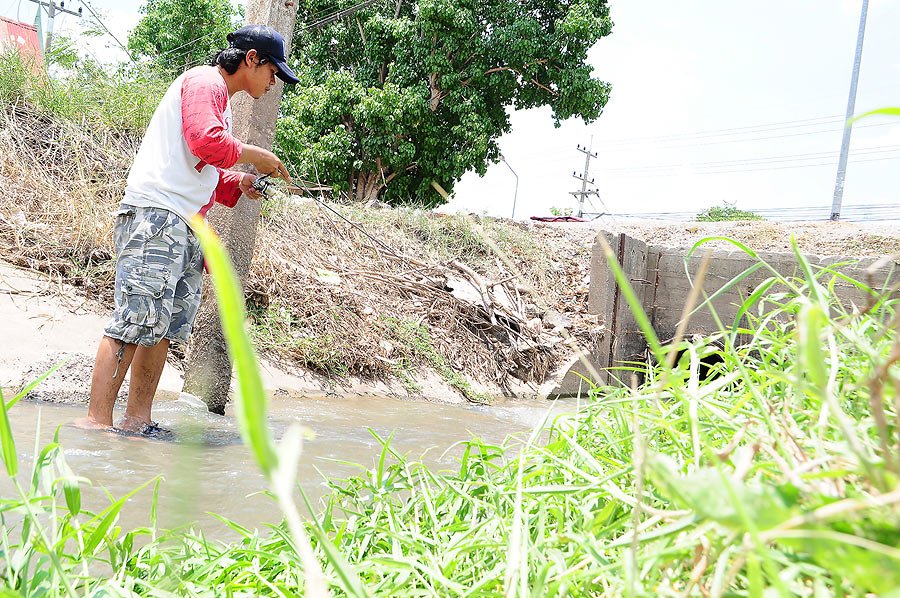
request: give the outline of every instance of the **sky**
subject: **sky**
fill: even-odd
[[[602,218],[620,218],[635,214],[674,213],[681,217],[724,203],[743,209],[761,209],[774,218],[797,218],[799,208],[817,208],[814,218],[827,218],[831,208],[862,0],[757,0],[751,3],[721,0],[609,0],[614,30],[588,53],[595,76],[612,84],[612,94],[602,116],[590,125],[573,118],[554,128],[550,109],[511,111],[512,131],[498,141],[506,161],[491,166],[484,178],[470,172],[457,184],[453,199],[442,211],[466,211],[520,219],[580,208],[570,192],[582,189],[572,172],[583,174],[586,156],[576,148],[590,146],[592,154],[588,176],[597,192],[583,207],[584,212],[613,214]],[[873,216],[864,206],[897,205],[895,218],[900,219],[900,118],[873,117],[854,124],[841,211],[850,219]],[[900,0],[870,0],[855,113],[900,104]],[[88,0],[103,14],[105,23],[123,42],[139,17],[139,0]],[[37,5],[28,0],[0,0],[1,15],[32,22]],[[120,54],[111,38],[86,40],[92,53],[106,61]],[[55,31],[78,39],[80,24],[73,16],[58,17]],[[81,6],[80,0],[68,0],[67,9]]]

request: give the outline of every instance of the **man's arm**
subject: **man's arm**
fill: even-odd
[[[220,77],[212,71],[199,70],[184,79],[182,86],[182,130],[189,149],[199,160],[196,166],[198,171],[208,165],[225,170],[239,163],[254,165],[259,172],[290,180],[290,176],[279,158],[273,153],[255,145],[243,144],[233,136],[226,125],[224,114],[228,102],[227,89]]]
[[[256,200],[261,198],[262,194],[252,186],[258,176],[252,174],[228,170],[219,169],[219,181],[208,203],[200,210],[199,214],[205,217],[214,203],[220,203],[230,208],[235,206],[242,194]]]
[[[249,177],[253,176],[245,173],[219,169],[219,180],[213,195],[216,203],[222,204],[228,207],[234,207],[242,194],[241,180],[245,175]]]
[[[290,182],[291,178],[287,170],[279,158],[272,152],[257,146],[247,144],[243,146],[243,152],[236,162],[253,164],[260,173],[281,178]]]
[[[188,74],[182,82],[182,131],[190,152],[200,160],[195,167],[200,172],[207,164],[217,168],[230,168],[238,161],[244,150],[243,144],[233,136],[226,125],[224,114],[228,103],[227,88],[215,72],[204,70],[198,70]]]

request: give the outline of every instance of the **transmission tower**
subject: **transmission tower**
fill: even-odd
[[[82,7],[79,7],[77,12],[65,8],[65,0],[61,0],[58,4],[53,0],[48,1],[34,0],[29,0],[46,9],[48,17],[44,53],[49,53],[52,42],[55,18],[58,13],[63,13],[73,15],[79,18],[82,16]]]
[[[590,148],[577,145],[577,150],[585,155],[584,173],[579,176],[577,172],[573,172],[573,178],[582,181],[581,190],[570,192],[570,194],[578,198],[578,212],[577,216],[581,218],[587,215],[597,218],[606,214],[606,212],[597,212],[593,204],[589,199],[590,196],[595,196],[600,201],[599,193],[597,189],[588,189],[588,186],[594,184],[594,178],[589,178],[590,159],[598,157],[596,153],[592,153]],[[586,201],[595,211],[587,212],[583,209]]]

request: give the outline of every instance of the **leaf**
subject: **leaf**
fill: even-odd
[[[16,449],[10,423],[8,418],[7,407],[5,400],[2,393],[2,389],[0,389],[0,449],[6,470],[10,477],[16,477],[18,470],[18,463]]]
[[[777,542],[782,545],[805,552],[821,567],[836,577],[846,579],[866,590],[881,595],[900,587],[900,556],[895,548],[885,546],[880,551],[877,544],[864,541],[865,546],[854,545],[850,542],[860,542],[856,537],[845,534],[837,534],[823,530],[793,530],[789,537],[778,537]]]
[[[770,529],[784,522],[791,516],[791,512],[775,487],[757,484],[752,485],[731,477],[723,471],[713,468],[704,468],[685,476],[678,475],[676,463],[664,455],[654,454],[647,460],[651,477],[662,494],[680,506],[693,510],[698,516],[744,532]]]
[[[86,541],[82,554],[93,555],[95,550],[105,538],[107,532],[117,518],[128,497],[121,498],[108,507],[103,512],[101,521],[93,531]]]
[[[245,327],[246,312],[238,278],[225,249],[218,237],[200,216],[192,219],[192,227],[198,236],[213,280],[224,335],[227,343],[229,354],[234,361],[238,377],[239,391],[236,403],[236,415],[242,437],[253,453],[258,464],[268,480],[277,468],[278,458],[267,422],[267,398],[263,386],[257,359]]]
[[[819,396],[823,396],[828,382],[828,378],[822,346],[822,334],[827,318],[821,307],[816,304],[807,304],[800,310],[798,326],[799,341],[798,345],[799,353],[799,361],[803,372],[805,372]]]
[[[847,125],[853,124],[857,121],[867,117],[877,115],[900,116],[900,107],[886,107],[884,108],[876,109],[851,118],[847,121]]]
[[[113,503],[102,512],[96,516],[89,523],[96,521],[97,518],[102,518],[100,522],[87,539],[82,552],[82,557],[85,555],[93,555],[97,548],[105,538],[108,531],[117,518],[123,506],[131,497],[144,488],[151,482],[159,478],[155,478],[142,484]]]

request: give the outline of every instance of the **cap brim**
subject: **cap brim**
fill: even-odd
[[[278,70],[276,76],[286,83],[295,84],[299,82],[299,80],[291,69],[285,64],[287,63],[272,59]]]

